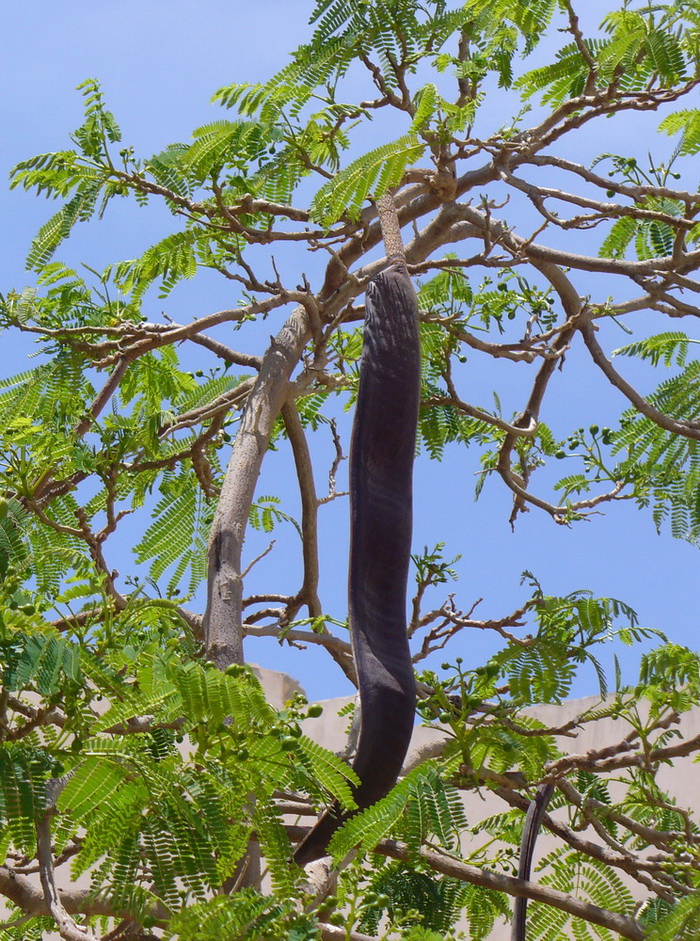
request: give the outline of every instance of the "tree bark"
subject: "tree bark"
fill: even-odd
[[[311,335],[307,312],[299,305],[294,310],[265,353],[257,379],[244,408],[215,515],[208,546],[208,592],[204,626],[207,657],[221,670],[232,664],[244,662],[243,650],[241,558],[248,517],[263,459],[267,451],[273,426],[287,394],[289,379]]]

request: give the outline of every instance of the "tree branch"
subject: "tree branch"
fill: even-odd
[[[275,420],[285,399],[289,378],[310,336],[309,320],[304,308],[296,307],[262,359],[259,375],[249,396],[235,441],[211,531],[208,554],[208,594],[204,625],[208,657],[222,670],[231,663],[243,663],[242,591],[241,560],[244,535],[257,481]]]
[[[700,440],[700,423],[677,420],[661,412],[631,386],[615,369],[605,355],[595,336],[596,327],[589,316],[581,319],[578,328],[593,360],[612,384],[621,391],[639,412],[664,429],[672,433],[695,440]]]
[[[579,918],[616,932],[631,941],[643,941],[644,933],[640,924],[633,918],[603,909],[597,906],[554,889],[519,879],[515,877],[470,865],[453,858],[422,847],[416,855],[434,871],[471,884],[546,904]],[[391,840],[382,840],[374,851],[401,861],[410,862],[415,858],[415,850],[397,841]]]
[[[60,936],[66,941],[85,941],[96,937],[88,927],[78,925],[65,908],[55,884],[50,822],[60,791],[65,784],[65,779],[47,781],[47,804],[45,812],[36,824],[37,842],[37,854],[40,870],[40,877],[45,903],[56,924]]]
[[[292,449],[299,485],[302,508],[301,526],[302,530],[302,546],[304,573],[302,586],[287,610],[287,619],[292,622],[301,604],[307,605],[310,617],[319,618],[324,612],[318,596],[319,568],[318,551],[318,500],[315,486],[312,461],[307,441],[297,408],[293,400],[289,399],[283,404],[281,413]]]

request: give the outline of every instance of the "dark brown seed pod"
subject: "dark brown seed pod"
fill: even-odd
[[[370,283],[367,290],[364,341],[350,455],[350,490],[351,528],[349,578],[349,619],[361,706],[361,724],[358,747],[353,767],[361,782],[353,794],[360,809],[366,808],[387,794],[398,778],[410,741],[414,722],[416,688],[406,630],[406,595],[412,532],[412,481],[420,391],[420,352],[417,297],[405,264],[395,262]],[[345,819],[336,806],[325,813],[295,851],[295,859],[301,866],[323,855],[333,833]]]
[[[548,805],[554,790],[554,785],[548,784],[542,784],[539,788],[527,811],[523,827],[518,873],[518,878],[529,882],[536,840]],[[520,896],[515,898],[511,935],[512,941],[526,941],[526,927],[527,897]]]

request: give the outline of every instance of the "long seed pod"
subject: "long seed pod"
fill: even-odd
[[[554,790],[554,786],[550,784],[543,784],[538,789],[534,798],[530,803],[525,818],[521,843],[518,873],[518,878],[528,881],[530,877],[536,840],[548,805]],[[526,941],[526,925],[527,897],[516,897],[514,904],[514,911],[511,932],[511,941]]]
[[[404,262],[398,260],[371,282],[367,288],[364,342],[350,456],[350,491],[351,525],[349,576],[349,622],[358,681],[361,710],[360,736],[353,767],[361,782],[353,794],[360,809],[366,808],[387,794],[398,778],[410,741],[414,721],[416,688],[406,631],[406,595],[412,532],[412,480],[420,390],[420,357],[417,297]],[[301,866],[324,855],[329,839],[345,819],[337,807],[328,810],[297,848],[294,858]]]

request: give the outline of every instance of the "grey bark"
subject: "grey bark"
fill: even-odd
[[[311,335],[307,312],[299,305],[294,310],[263,356],[259,374],[244,409],[212,526],[208,551],[208,594],[204,625],[207,657],[221,670],[234,663],[243,663],[242,592],[241,561],[246,525],[263,459],[266,453],[274,423],[288,392],[289,379]]]

